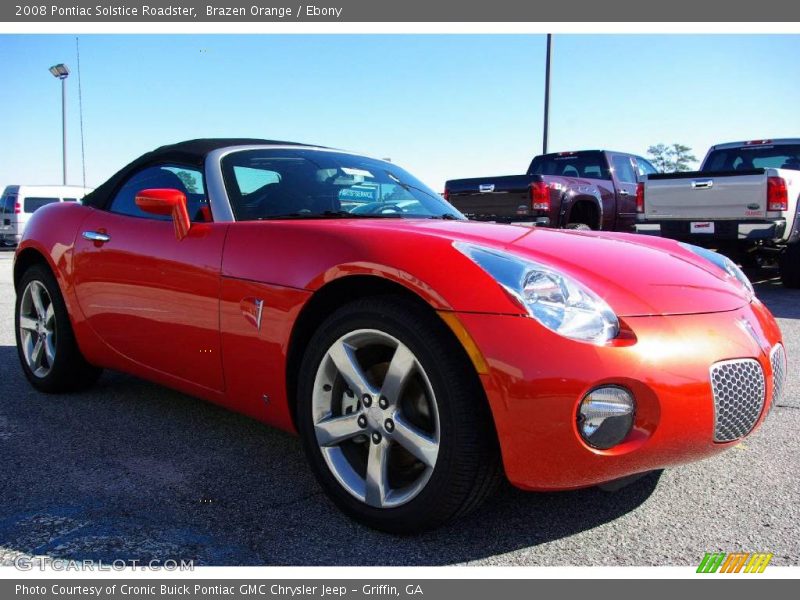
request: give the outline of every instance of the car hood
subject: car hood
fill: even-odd
[[[405,222],[393,220],[389,222],[370,221],[370,227],[408,228],[424,234],[453,241],[467,242],[512,253],[573,277],[602,297],[619,316],[634,316],[709,313],[735,310],[751,302],[751,295],[740,283],[719,268],[673,241],[653,236],[604,232],[578,232],[521,226],[461,221],[410,220]]]

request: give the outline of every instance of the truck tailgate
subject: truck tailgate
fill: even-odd
[[[710,172],[698,172],[650,175],[645,182],[644,207],[645,220],[659,221],[673,219],[707,221],[752,219],[765,218],[767,211],[767,176],[764,168],[745,171],[720,173]]]
[[[530,211],[530,184],[534,181],[542,179],[538,176],[520,175],[453,180],[446,182],[447,200],[468,217],[484,220],[488,219],[507,220],[528,215]]]

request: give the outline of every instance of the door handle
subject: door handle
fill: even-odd
[[[618,193],[622,196],[629,196],[630,194],[630,192],[624,189],[620,189]]]
[[[705,179],[703,180],[695,180],[691,182],[692,189],[711,189],[713,185],[713,179]]]
[[[111,239],[109,235],[105,233],[94,231],[84,231],[81,236],[86,240],[98,243],[103,243],[107,242]]]

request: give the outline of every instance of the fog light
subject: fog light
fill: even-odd
[[[585,396],[580,405],[577,417],[577,425],[582,437],[590,446],[600,449],[608,449],[622,442],[630,431],[633,423],[635,404],[632,394],[624,388],[616,386],[604,386],[594,390]]]

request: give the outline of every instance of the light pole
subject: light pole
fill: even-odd
[[[67,185],[67,136],[66,113],[66,80],[70,72],[68,66],[60,63],[49,68],[53,76],[61,80],[62,88],[62,145],[63,167],[63,185]]]
[[[544,117],[543,132],[543,154],[547,154],[548,150],[549,116],[550,94],[551,55],[552,47],[552,34],[547,34],[546,58],[545,77]]]

